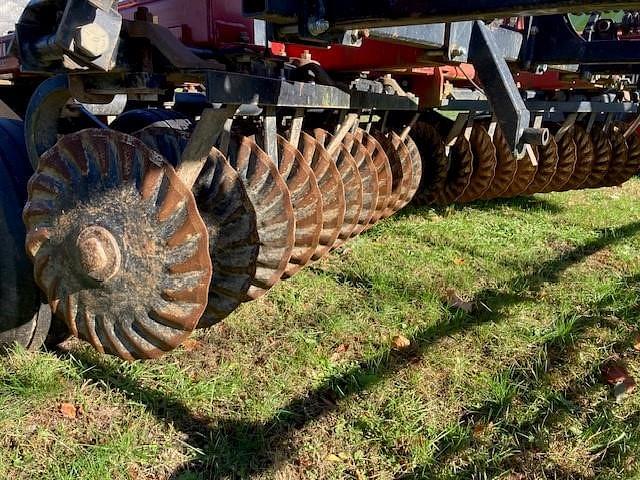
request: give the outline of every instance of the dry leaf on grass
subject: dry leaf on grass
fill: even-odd
[[[617,402],[621,402],[625,397],[633,392],[636,388],[636,381],[629,373],[625,365],[620,360],[613,360],[605,363],[601,368],[603,379],[606,383],[614,387],[613,391]]]
[[[411,341],[406,337],[402,335],[398,335],[394,337],[393,336],[392,343],[393,347],[398,350],[405,349],[411,346]]]
[[[634,347],[633,345],[634,350],[639,351],[640,351],[640,333],[638,333],[635,338],[634,343]]]
[[[340,359],[343,355],[345,353],[349,350],[349,345],[345,344],[340,344],[335,350],[331,357],[331,361],[336,361]]]
[[[461,266],[465,264],[465,259],[461,258],[457,258],[452,262],[456,265]]]
[[[474,303],[466,301],[457,294],[452,288],[447,291],[447,302],[450,307],[459,309],[464,311],[468,313],[472,313],[475,308]]]
[[[182,343],[182,348],[186,351],[190,352],[197,351],[203,348],[204,347],[204,343],[200,341],[195,339],[189,338]]]
[[[70,403],[61,403],[59,407],[59,411],[62,415],[64,417],[70,419],[76,419],[79,413],[79,408],[74,405]]]

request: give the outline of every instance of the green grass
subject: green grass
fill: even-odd
[[[197,335],[196,348],[179,350],[157,362],[128,364],[96,354],[78,342],[70,342],[68,351],[34,354],[18,350],[0,361],[0,478],[95,479],[306,478],[313,479],[532,478],[618,479],[640,474],[640,397],[633,394],[618,404],[600,378],[600,365],[615,354],[624,359],[633,375],[640,376],[640,353],[632,349],[638,334],[640,283],[640,181],[632,181],[623,188],[558,194],[444,209],[409,209],[382,223],[334,255],[273,290],[265,299],[246,305],[221,325]],[[450,307],[446,299],[451,290],[477,306],[471,315]],[[64,418],[58,411],[62,402],[81,407],[77,419]],[[409,337],[412,346],[400,351],[392,346],[395,335]]]

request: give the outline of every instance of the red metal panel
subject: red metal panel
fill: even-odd
[[[242,14],[242,3],[235,0],[125,0],[119,4],[119,9],[125,19],[133,19],[135,11],[140,7],[146,7],[153,15],[157,16],[160,24],[170,29],[181,41],[187,45],[196,47],[211,48],[221,47],[228,44],[245,43],[253,43],[253,20],[245,18]]]

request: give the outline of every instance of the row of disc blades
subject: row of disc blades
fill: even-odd
[[[522,159],[513,155],[501,130],[494,124],[483,122],[474,122],[459,135],[448,139],[429,123],[418,122],[412,133],[422,153],[425,173],[416,197],[416,203],[444,205],[559,191],[616,186],[624,183],[640,171],[640,138],[636,130],[628,131],[626,124],[614,124],[607,126],[597,123],[591,126],[576,124],[564,129],[556,127],[548,145],[528,149]]]
[[[280,135],[277,139],[278,162],[268,156],[256,136],[232,135],[223,148],[213,148],[195,185],[189,190],[179,180],[180,160],[190,138],[189,132],[153,125],[131,135],[111,130],[90,129],[64,136],[42,158],[29,186],[29,199],[23,215],[27,229],[27,250],[35,264],[35,277],[55,313],[65,320],[72,334],[91,343],[97,350],[127,359],[154,358],[179,346],[195,328],[206,328],[218,323],[244,302],[259,298],[275,285],[407,205],[417,192],[422,174],[422,159],[410,136],[353,129],[342,141],[334,141],[333,135],[322,129],[303,132],[296,146]]]

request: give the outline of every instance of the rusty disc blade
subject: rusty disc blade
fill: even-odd
[[[391,170],[391,193],[387,206],[381,218],[388,218],[396,212],[396,207],[403,202],[402,198],[408,190],[408,183],[409,179],[405,164],[400,156],[400,152],[393,145],[389,137],[380,132],[375,132],[373,135],[384,151],[389,161],[389,167]]]
[[[339,147],[333,155],[333,160],[340,174],[344,188],[345,198],[345,215],[344,222],[333,248],[337,248],[345,243],[351,236],[358,224],[363,206],[363,183],[358,168],[354,159],[342,142]],[[314,129],[314,137],[326,148],[330,143],[333,137],[330,133],[322,129]]]
[[[567,191],[581,188],[591,174],[594,161],[594,148],[590,137],[584,128],[578,125],[575,125],[566,135],[572,135],[576,146],[576,166],[573,174],[569,181],[562,187],[562,191]]]
[[[201,215],[207,227],[209,238],[209,252],[213,265],[213,275],[209,288],[207,308],[198,324],[197,328],[207,328],[221,321],[232,313],[240,304],[244,302],[256,272],[257,259],[260,248],[256,214],[242,182],[237,173],[229,164],[226,158],[217,149],[212,149],[206,164],[193,189]],[[170,128],[152,126],[135,133],[143,142],[174,165],[178,166],[189,139],[189,133]]]
[[[362,182],[363,188],[363,203],[358,224],[350,236],[354,237],[362,233],[371,223],[377,207],[379,195],[379,187],[377,169],[370,154],[367,149],[354,135],[347,133],[343,143],[354,159],[358,168]]]
[[[420,178],[414,174],[414,158],[412,158],[411,152],[407,146],[402,140],[399,135],[392,131],[387,134],[390,141],[390,146],[397,151],[402,167],[402,186],[399,199],[394,208],[394,213],[405,207],[412,199],[419,184]]]
[[[558,162],[558,146],[553,137],[551,137],[548,144],[545,146],[539,146],[536,148],[536,152],[538,163],[538,168],[534,180],[525,193],[527,195],[531,195],[542,192],[550,184],[556,173]]]
[[[35,263],[35,278],[48,297],[53,312],[64,318],[73,334],[91,343],[97,350],[128,360],[154,358],[177,347],[195,327],[207,304],[207,294],[212,272],[206,227],[199,214],[193,195],[163,158],[134,137],[108,130],[85,130],[64,137],[41,158],[38,170],[30,182],[29,199],[23,216],[28,229],[27,249]]]
[[[558,162],[555,175],[547,187],[541,191],[547,193],[561,190],[571,178],[576,168],[577,156],[577,147],[570,132],[566,132],[557,143],[558,149]]]
[[[503,198],[510,198],[517,197],[525,193],[535,178],[537,170],[537,166],[533,164],[532,160],[527,154],[521,158],[516,160],[517,171],[513,181],[507,189],[501,196]],[[496,146],[498,155],[504,157],[509,156],[514,157],[506,140],[499,127],[496,131]]]
[[[498,128],[496,127],[492,140],[496,149],[496,169],[495,174],[490,186],[484,194],[483,198],[488,200],[502,197],[513,184],[518,168],[518,164],[515,157],[511,154],[507,155],[503,149],[498,149],[498,142],[505,143],[504,136],[500,133]]]
[[[410,134],[403,139],[397,134],[393,133],[394,143],[397,141],[401,141],[407,149],[411,161],[412,173],[410,189],[408,195],[408,203],[414,199],[420,187],[422,180],[423,173],[422,166],[422,160],[420,152],[417,145]]]
[[[608,174],[605,179],[605,186],[616,186],[623,183],[625,175],[626,165],[628,161],[629,153],[628,145],[622,133],[619,128],[614,127],[608,132],[609,138],[612,148],[612,155]]]
[[[375,210],[370,222],[369,227],[376,223],[382,218],[392,196],[393,178],[389,160],[383,148],[374,136],[361,129],[356,129],[355,138],[362,143],[369,153],[374,165],[378,181],[378,199]]]
[[[627,171],[628,177],[625,181],[640,173],[640,136],[635,130],[627,139],[628,152],[629,152],[628,156]]]
[[[247,295],[247,301],[259,298],[280,281],[288,266],[295,242],[295,216],[288,187],[271,158],[258,146],[253,138],[242,136],[233,136],[229,148],[228,159],[229,163],[239,175],[256,213],[260,246],[255,274]]]
[[[314,173],[322,196],[323,213],[322,228],[318,246],[312,257],[313,262],[327,255],[339,237],[345,219],[346,209],[345,191],[340,173],[328,152],[320,142],[309,134],[302,132],[301,141],[301,150],[303,157]]]
[[[421,156],[422,162],[422,169],[421,181],[416,194],[413,200],[419,205],[425,205],[434,203],[440,192],[442,192],[447,181],[449,161],[445,152],[445,147],[443,139],[435,127],[424,121],[418,121],[412,131],[412,135]]]
[[[319,245],[321,235],[323,228],[323,210],[322,197],[315,174],[300,152],[283,137],[278,135],[279,163],[279,171],[286,183],[290,193],[295,219],[295,242],[288,265],[282,278],[289,278],[296,273],[310,262]]]
[[[613,149],[613,155],[616,160],[615,163],[606,179],[607,185],[614,186],[621,185],[637,174],[640,169],[640,151],[639,138],[637,132],[633,132],[626,140],[623,134],[627,127],[625,124],[619,123],[614,126],[611,138]]]
[[[484,197],[491,185],[496,174],[497,162],[496,148],[486,128],[480,124],[475,124],[473,127],[470,141],[474,159],[473,174],[469,186],[459,200],[460,202],[465,203],[472,202]]]
[[[437,203],[443,205],[447,205],[454,202],[463,195],[470,183],[473,173],[473,155],[470,143],[465,136],[461,135],[456,140],[449,150],[449,165],[447,181],[443,189],[438,197]]]
[[[610,167],[612,156],[612,146],[601,125],[594,127],[590,133],[591,140],[594,147],[594,160],[591,173],[589,177],[582,186],[582,188],[599,188],[604,185]]]

